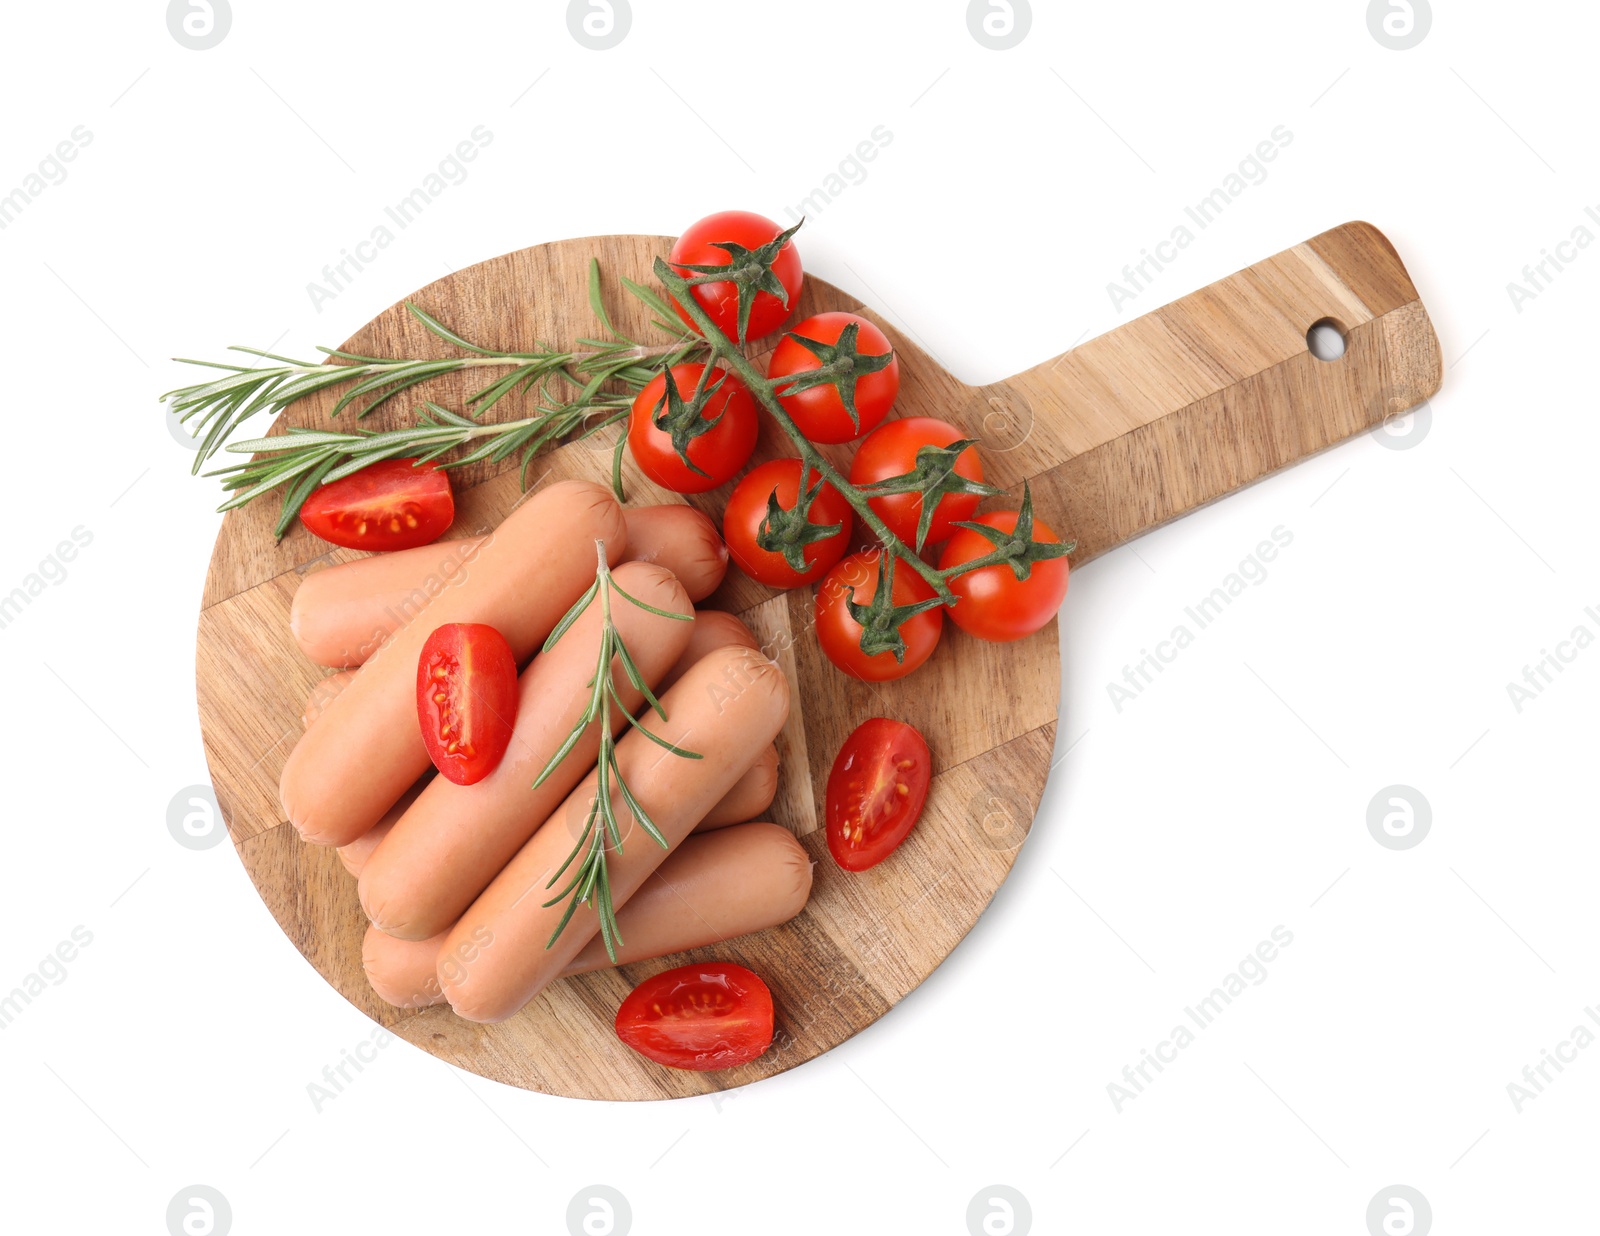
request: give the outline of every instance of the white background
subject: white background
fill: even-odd
[[[1590,248],[1518,312],[1506,286],[1600,208],[1593,128],[1592,5],[1439,4],[1421,45],[1394,52],[1369,34],[1365,2],[1035,6],[1031,32],[1008,52],[980,46],[959,3],[673,3],[639,0],[621,46],[592,52],[569,36],[563,3],[370,4],[235,0],[230,34],[207,52],[179,45],[159,4],[8,5],[1,195],[82,124],[93,141],[0,235],[10,468],[0,594],[20,585],[76,526],[93,539],[4,631],[7,862],[0,866],[0,992],[23,980],[79,924],[94,940],[0,1035],[6,1230],[163,1233],[169,1198],[197,1182],[223,1192],[239,1234],[400,1228],[561,1234],[573,1194],[603,1182],[630,1199],[634,1232],[965,1232],[971,1198],[999,1183],[1028,1198],[1034,1231],[1366,1232],[1368,1201],[1397,1182],[1427,1196],[1438,1232],[1572,1231],[1592,1199],[1600,1050],[1583,1050],[1518,1114],[1506,1089],[1600,1004],[1594,924],[1594,692],[1600,652],[1588,648],[1519,713],[1506,686],[1582,623],[1595,633],[1593,325],[1600,252]],[[295,952],[259,902],[231,848],[183,850],[164,823],[173,793],[206,777],[191,685],[195,618],[218,496],[168,434],[155,395],[192,377],[164,358],[247,343],[305,355],[446,270],[542,240],[606,232],[667,232],[730,205],[783,218],[881,124],[893,141],[802,233],[807,268],[878,304],[967,381],[993,381],[1342,221],[1370,219],[1395,242],[1435,320],[1448,367],[1444,389],[1399,451],[1366,435],[1094,563],[1075,577],[1064,617],[1063,759],[1016,871],[978,928],[928,984],[856,1040],[792,1073],[720,1099],[616,1106],[554,1099],[486,1083],[397,1041],[318,1115],[306,1086],[374,1031]],[[305,289],[478,124],[494,134],[470,172],[320,313]],[[1105,287],[1281,124],[1293,144],[1135,303],[1115,309]],[[1294,934],[1267,973],[1119,1114],[1106,1089],[1279,924]],[[1279,524],[1294,536],[1268,573],[1120,712],[1107,688]],[[1421,845],[1397,853],[1368,833],[1368,802],[1396,782],[1427,797],[1434,821]]]

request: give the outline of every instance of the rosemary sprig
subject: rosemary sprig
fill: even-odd
[[[703,756],[677,746],[649,730],[627,709],[617,691],[611,663],[618,661],[631,684],[664,722],[668,715],[644,679],[612,619],[612,593],[651,614],[686,622],[692,616],[661,610],[630,595],[615,582],[608,567],[604,542],[596,541],[598,563],[595,581],[555,626],[542,650],[550,650],[598,597],[601,605],[602,627],[596,673],[586,685],[591,694],[585,712],[533,783],[537,789],[579,742],[589,726],[598,722],[600,745],[597,760],[597,787],[576,845],[545,886],[550,889],[575,864],[570,880],[544,905],[545,909],[567,900],[567,908],[545,947],[552,948],[581,903],[592,900],[598,915],[601,935],[608,955],[615,964],[618,934],[607,864],[609,851],[622,852],[623,840],[611,796],[614,787],[633,818],[663,850],[670,845],[628,787],[617,763],[613,708],[620,709],[626,722],[672,754],[694,760]]]
[[[520,452],[523,484],[533,457],[549,443],[581,429],[574,442],[604,429],[626,417],[631,397],[597,397],[587,403],[569,402],[541,408],[535,415],[514,421],[482,424],[429,401],[418,408],[415,426],[383,432],[361,431],[339,432],[290,427],[285,434],[229,444],[226,451],[260,457],[204,474],[221,477],[223,488],[234,494],[217,509],[225,511],[239,507],[280,486],[286,486],[274,535],[283,536],[309,493],[319,485],[340,479],[384,458],[415,457],[429,463],[455,449],[481,440],[481,445],[439,466],[453,468],[480,461],[499,462]]]
[[[223,512],[243,505],[281,486],[285,487],[275,535],[281,538],[311,490],[383,459],[415,456],[431,461],[473,441],[481,445],[442,466],[501,461],[521,452],[524,485],[531,458],[547,445],[576,433],[579,440],[618,422],[633,398],[662,368],[681,363],[706,349],[655,293],[625,278],[624,287],[651,310],[653,325],[673,336],[673,343],[654,347],[642,344],[617,331],[601,297],[598,261],[590,260],[588,295],[591,306],[607,337],[577,340],[573,348],[513,352],[495,351],[467,340],[409,301],[405,308],[435,336],[474,355],[431,360],[371,357],[335,349],[318,349],[340,364],[314,364],[248,348],[234,349],[283,363],[277,366],[249,367],[179,358],[182,362],[226,370],[228,375],[161,396],[202,441],[193,471],[221,450],[266,457],[204,473],[223,478],[223,487],[233,495],[218,508]],[[385,432],[339,432],[293,427],[285,435],[228,443],[227,438],[245,420],[262,409],[275,413],[318,391],[350,383],[330,411],[332,417],[355,405],[360,419],[407,389],[444,374],[478,368],[508,370],[467,398],[469,417],[428,401],[419,408],[415,425]],[[482,418],[509,394],[536,390],[540,404],[535,414],[512,422],[484,422]],[[568,398],[558,397],[558,386],[576,391]]]

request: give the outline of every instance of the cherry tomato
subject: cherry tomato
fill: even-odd
[[[453,623],[438,627],[427,639],[420,654],[417,673],[417,708],[423,739],[433,764],[445,778],[459,785],[472,785],[490,774],[500,762],[509,744],[518,710],[519,693],[517,666],[509,644],[496,628],[482,623]]]
[[[862,871],[879,863],[904,841],[917,821],[924,806],[932,774],[931,753],[922,735],[908,723],[882,718],[870,718],[846,739],[833,765],[826,788],[826,835],[829,848],[838,865],[847,871]]]
[[[732,963],[709,963],[679,967],[654,976],[636,987],[621,1004],[614,1023],[620,1041],[653,1061],[679,1070],[709,1071],[730,1068],[754,1060],[769,1048],[774,1034],[774,1009],[770,991],[762,979],[746,968]]]
[[[826,383],[785,395],[783,385],[778,390],[780,402],[807,438],[816,443],[835,444],[851,441],[880,424],[896,399],[899,387],[898,359],[891,357],[886,366],[870,372],[871,359],[891,353],[889,340],[878,327],[866,319],[844,312],[827,312],[802,321],[778,343],[769,361],[767,377],[777,379],[810,373],[822,367],[825,360],[792,336],[798,335],[822,346],[825,353],[833,348],[852,324],[857,329],[853,350],[869,362],[855,361],[860,370],[853,381],[853,399],[860,424],[854,423],[836,385]]]
[[[871,604],[878,581],[882,550],[857,552],[841,560],[819,585],[815,605],[816,628],[820,647],[838,669],[864,681],[887,681],[904,677],[919,667],[935,652],[943,629],[942,607],[933,608],[908,618],[898,629],[906,647],[903,660],[898,662],[889,650],[868,656],[860,647],[862,627],[851,614],[846,603],[851,596],[859,605]],[[934,590],[910,567],[899,561],[894,572],[892,599],[896,606],[913,604],[934,597]]]
[[[930,417],[906,417],[887,422],[876,429],[860,444],[850,469],[850,483],[861,486],[916,471],[918,451],[925,446],[946,447],[967,437],[955,425]],[[924,501],[921,493],[902,493],[869,498],[869,505],[903,543],[915,547]],[[949,537],[956,522],[970,520],[980,500],[980,494],[946,493],[938,498],[924,544],[936,545]],[[968,446],[955,459],[954,474],[981,483],[984,477],[976,446]]]
[[[433,542],[452,525],[454,513],[453,493],[447,474],[431,464],[416,467],[414,459],[395,459],[376,462],[347,477],[319,487],[306,498],[298,515],[310,532],[338,546],[362,550],[389,551],[411,548]]]
[[[726,483],[744,466],[754,448],[758,432],[757,408],[751,396],[734,375],[717,368],[705,382],[710,393],[697,419],[688,415],[706,365],[696,363],[673,366],[670,371],[680,403],[676,414],[688,418],[687,456],[700,472],[686,465],[674,444],[671,430],[657,427],[657,418],[675,415],[668,401],[666,374],[658,374],[636,396],[630,413],[629,446],[638,466],[653,482],[679,493],[702,493]],[[714,422],[707,430],[700,424]]]
[[[1019,639],[1044,627],[1060,608],[1068,589],[1069,564],[1066,557],[1033,562],[1028,580],[1018,580],[1010,565],[989,565],[951,579],[949,586],[962,600],[947,611],[959,627],[973,635],[993,642]],[[942,571],[993,553],[996,545],[981,534],[958,527],[951,536],[938,562]],[[1018,513],[1001,511],[983,515],[972,521],[1008,533],[1015,529]],[[1044,522],[1034,518],[1031,540],[1047,543],[1059,542],[1059,538]]]
[[[798,572],[783,553],[763,549],[757,542],[758,533],[769,512],[769,498],[775,493],[779,504],[785,511],[794,512],[800,493],[801,460],[785,457],[758,466],[741,479],[729,499],[724,516],[723,534],[733,560],[751,579],[774,588],[789,589],[816,581],[842,557],[850,539],[854,512],[845,498],[830,484],[823,482],[808,511],[803,513],[809,525],[822,528],[838,525],[840,530],[830,537],[802,544],[801,551],[807,570]],[[808,486],[817,484],[816,472],[807,475]]]
[[[743,211],[723,211],[697,221],[678,238],[668,255],[676,274],[688,279],[707,272],[690,271],[689,266],[742,266],[752,281],[762,275],[757,253],[772,242],[786,229],[760,215]],[[769,290],[757,290],[752,282],[745,297],[753,296],[745,332],[739,332],[740,285],[732,281],[718,281],[692,287],[692,294],[722,333],[735,340],[760,338],[778,328],[796,306],[803,283],[802,261],[793,243],[787,240],[771,259],[770,270],[786,293],[786,301]],[[681,306],[673,305],[686,325],[699,332],[688,313]],[[733,254],[718,245],[736,246]]]

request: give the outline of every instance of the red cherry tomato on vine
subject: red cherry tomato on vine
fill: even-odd
[[[851,464],[850,482],[858,487],[916,470],[918,450],[924,446],[946,447],[966,437],[956,426],[932,417],[904,417],[882,424],[862,442]],[[869,505],[902,542],[914,548],[924,501],[920,492],[869,497]],[[950,537],[955,522],[971,520],[981,495],[948,493],[939,497],[924,544],[935,545]],[[985,479],[976,446],[969,446],[956,457],[954,473],[980,483]]]
[[[414,459],[395,459],[376,462],[351,475],[313,490],[301,507],[298,517],[312,533],[338,546],[363,550],[388,551],[412,548],[433,542],[451,526],[454,514],[453,495],[448,475],[431,464],[416,468]]]
[[[754,448],[758,432],[757,408],[750,394],[734,375],[718,368],[707,378],[707,390],[716,385],[697,420],[717,423],[687,441],[688,459],[702,471],[698,472],[687,466],[675,447],[670,432],[656,427],[655,417],[668,411],[666,377],[659,373],[636,395],[630,414],[629,445],[637,465],[653,482],[679,493],[702,493],[726,483],[744,466]],[[683,403],[691,402],[706,366],[702,364],[684,364],[671,367],[672,380]]]
[[[960,628],[979,638],[1000,642],[1019,639],[1044,627],[1058,611],[1068,590],[1069,560],[1064,557],[1033,562],[1028,580],[1018,580],[1009,564],[989,565],[949,580],[950,589],[962,599],[947,612]],[[942,571],[993,553],[996,545],[979,533],[958,527],[950,537],[938,564]],[[973,521],[1007,533],[1015,529],[1018,512],[1002,511],[982,515]],[[1044,523],[1035,517],[1031,540],[1047,543],[1059,542],[1059,537]]]
[[[417,673],[417,709],[423,739],[432,762],[443,777],[459,785],[472,785],[494,771],[509,745],[519,706],[518,666],[508,642],[495,627],[476,623],[453,623],[440,626],[427,639],[420,654]]]
[[[620,1041],[653,1061],[679,1070],[709,1071],[731,1068],[758,1058],[771,1044],[774,1031],[774,1009],[771,994],[765,982],[747,968],[730,963],[709,963],[676,968],[647,979],[625,998],[615,1018],[615,1029]]]
[[[702,218],[687,229],[672,246],[668,259],[677,274],[688,279],[705,272],[688,271],[687,266],[728,266],[734,257],[718,244],[734,244],[754,253],[773,241],[786,229],[758,214],[742,211],[725,211]],[[787,293],[787,302],[767,290],[756,290],[744,338],[757,339],[777,329],[796,306],[803,283],[802,262],[791,240],[778,249],[770,269]],[[729,338],[738,340],[739,286],[730,280],[697,285],[690,290],[720,331]],[[675,303],[674,307],[685,324],[699,333],[689,314]]]
[[[824,575],[843,555],[850,539],[854,512],[845,498],[830,484],[824,482],[805,515],[808,523],[820,527],[839,525],[839,531],[831,537],[802,545],[806,571],[797,571],[782,553],[763,549],[757,542],[758,532],[769,511],[769,497],[776,491],[777,501],[786,512],[795,510],[800,490],[801,460],[785,457],[762,464],[742,478],[729,499],[724,516],[723,534],[734,562],[752,579],[774,588],[787,589],[810,583]],[[811,471],[806,478],[810,485],[816,485],[817,474]]]
[[[839,866],[848,871],[861,871],[878,864],[908,837],[924,806],[932,774],[930,749],[921,734],[907,722],[871,717],[849,736],[835,759],[826,788],[826,835],[829,849]]]
[[[781,404],[807,438],[816,443],[831,444],[849,442],[879,426],[894,402],[899,388],[898,358],[891,358],[885,368],[860,374],[855,381],[853,398],[860,425],[853,422],[837,385],[827,383],[785,395],[781,385],[778,392]],[[864,357],[880,357],[892,351],[889,340],[875,324],[854,314],[830,311],[802,321],[779,341],[769,361],[767,377],[777,379],[809,373],[821,368],[825,360],[792,337],[798,335],[826,347],[835,346],[850,325],[857,327],[854,350]]]
[[[898,628],[906,646],[903,660],[898,662],[889,650],[868,656],[860,647],[862,627],[850,613],[846,600],[852,597],[859,605],[870,605],[877,587],[882,550],[856,552],[840,561],[819,585],[815,603],[816,631],[821,648],[830,661],[843,672],[865,681],[889,681],[909,675],[931,656],[939,643],[943,627],[942,608],[932,608],[909,618]],[[936,595],[930,585],[906,563],[897,561],[891,597],[896,606],[914,604]]]

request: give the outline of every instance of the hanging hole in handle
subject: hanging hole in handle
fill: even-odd
[[[1314,357],[1326,362],[1331,362],[1339,359],[1345,354],[1347,342],[1347,333],[1342,325],[1334,318],[1323,318],[1312,324],[1307,332],[1306,339],[1308,348]]]

